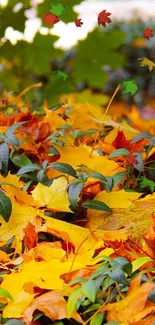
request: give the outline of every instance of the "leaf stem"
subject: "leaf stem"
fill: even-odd
[[[112,96],[106,109],[101,123],[97,134],[96,133],[96,137],[94,143],[92,147],[92,149],[90,153],[89,157],[91,157],[95,147],[97,141],[99,137],[100,132],[104,123],[104,120],[107,113],[113,100],[117,93],[120,89],[120,83],[115,90],[116,91],[112,94],[114,95]]]
[[[21,97],[27,92],[32,89],[37,87],[41,87],[42,85],[41,81],[40,83],[34,84],[31,85],[21,92],[14,100],[14,102],[18,102],[16,101]]]

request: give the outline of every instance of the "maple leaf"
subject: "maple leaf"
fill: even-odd
[[[63,15],[65,13],[66,9],[66,7],[62,4],[60,2],[54,5],[52,3],[51,6],[50,13],[51,11],[54,15],[59,16]]]
[[[54,290],[56,291],[51,291],[44,294],[43,294],[35,299],[35,300],[27,309],[23,314],[24,319],[23,320],[29,325],[31,322],[33,318],[33,314],[36,309],[44,313],[44,315],[48,317],[53,321],[62,319],[67,318],[67,307],[66,309],[67,304],[66,300],[62,297],[62,292],[59,290]],[[79,323],[83,323],[82,319],[81,318],[79,314],[74,310],[72,317],[74,319]]]
[[[35,226],[31,223],[29,221],[25,229],[24,230],[25,235],[24,239],[24,243],[25,247],[29,250],[34,247],[35,247],[37,242],[38,236],[35,230]]]
[[[42,21],[50,25],[53,25],[60,21],[58,17],[52,13],[44,13],[44,18],[43,16]]]
[[[136,82],[133,80],[126,80],[128,81],[124,81],[120,83],[125,89],[122,91],[122,94],[127,93],[131,93],[129,94],[134,95],[136,92],[138,88]]]
[[[60,78],[64,80],[65,81],[68,77],[69,76],[65,73],[59,70],[57,70],[53,72],[56,76],[58,78]]]
[[[152,29],[148,28],[147,27],[144,31],[143,36],[144,34],[144,38],[148,39],[148,40],[153,37],[153,33]]]
[[[81,27],[83,23],[80,18],[78,20],[78,17],[75,21],[75,24],[77,27]]]
[[[110,303],[100,309],[100,312],[104,311],[108,311],[107,316],[107,322],[120,321],[122,321],[124,325],[125,324],[138,324],[138,322],[143,320],[143,318],[152,313],[155,309],[155,306],[150,302],[149,304],[147,299],[150,292],[155,288],[155,284],[151,283],[148,282],[144,283],[140,286],[141,275],[140,273],[137,277],[130,282],[130,287],[127,293],[127,296],[120,301],[115,303]]]
[[[140,181],[140,187],[143,188],[149,187],[152,193],[153,191],[154,193],[155,187],[155,182],[152,181],[143,176],[140,177],[136,179],[139,181]]]
[[[132,153],[131,153],[126,157],[125,157],[127,164],[127,165],[132,167],[133,169],[134,167],[134,165],[138,164],[138,162],[136,158],[137,154],[135,153],[136,154]]]
[[[143,58],[138,58],[137,60],[141,61],[140,63],[140,67],[141,66],[143,67],[148,66],[149,71],[151,72],[155,66],[155,63],[147,58],[145,57],[141,57]]]
[[[52,186],[48,187],[40,183],[38,183],[34,190],[32,192],[32,197],[36,199],[40,205],[41,206],[45,206],[55,211],[65,211],[72,212],[69,208],[70,203],[69,202],[67,192],[66,190],[67,186],[67,181],[65,177],[60,177],[62,178],[55,179],[51,185]]]
[[[107,16],[109,16],[112,14],[108,12],[105,11],[107,10],[104,10],[100,12],[98,16],[98,22],[99,26],[100,24],[104,27],[106,27],[106,23],[109,23],[107,24],[111,23],[111,19]]]

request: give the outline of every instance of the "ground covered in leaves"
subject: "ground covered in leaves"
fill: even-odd
[[[108,323],[121,324],[152,325],[155,321],[155,283],[154,279],[155,267],[155,160],[155,120],[143,121],[136,107],[129,109],[119,109],[119,105],[112,104],[106,116],[102,107],[88,102],[78,104],[77,94],[68,95],[68,102],[63,102],[56,107],[50,107],[46,100],[41,110],[33,112],[30,106],[10,95],[10,99],[1,98],[0,129],[0,215],[0,298],[1,324],[11,325],[18,324],[36,325],[49,324],[66,325],[82,324],[99,325]],[[16,102],[16,107],[11,104],[11,100]]]

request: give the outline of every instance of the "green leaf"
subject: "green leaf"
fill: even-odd
[[[8,144],[4,143],[0,144],[0,162],[2,162],[2,164],[3,168],[2,168],[5,173],[7,174],[8,170],[9,153],[9,149]]]
[[[84,183],[78,180],[74,182],[72,182],[72,183],[69,187],[68,194],[68,198],[70,202],[74,209],[75,207],[76,209],[77,204],[77,200],[79,196],[79,195],[82,190],[84,186]]]
[[[122,91],[122,94],[127,93],[129,93],[133,96],[137,91],[138,87],[135,81],[133,80],[126,80],[128,81],[124,81],[120,83],[125,89]]]
[[[125,276],[124,272],[120,269],[116,268],[114,271],[110,272],[109,273],[109,277],[115,281],[124,285],[128,285],[128,281],[126,277]]]
[[[16,175],[19,176],[27,173],[30,172],[36,171],[41,169],[41,167],[37,164],[29,164],[19,169]]]
[[[66,163],[52,163],[54,164],[50,164],[47,168],[47,169],[52,168],[57,170],[65,174],[72,175],[70,176],[77,177],[76,171],[73,168],[73,167]]]
[[[6,222],[8,222],[11,215],[12,209],[12,204],[10,199],[2,192],[0,192],[0,214]]]
[[[75,307],[77,301],[80,293],[81,291],[81,287],[77,287],[77,288],[73,290],[73,291],[69,297],[67,304],[67,317],[69,318],[71,317]]]
[[[101,174],[97,172],[94,172],[90,174],[90,177],[100,179],[101,180],[103,184],[107,184],[108,183],[106,177],[105,177]]]
[[[65,73],[59,70],[57,70],[53,72],[56,76],[57,78],[62,79],[65,81],[68,77],[69,76]]]
[[[65,13],[66,9],[65,6],[62,5],[64,4],[58,3],[54,5],[52,3],[50,11],[51,12],[55,15],[58,16],[60,16]]]
[[[23,121],[25,122],[20,122],[12,125],[7,129],[6,134],[7,135],[11,134],[19,127],[23,125],[29,121]]]
[[[126,258],[120,257],[118,257],[113,260],[116,261],[120,264],[122,269],[127,275],[131,276],[132,274],[132,265]]]
[[[155,301],[155,289],[153,289],[149,294],[147,298],[147,299],[153,303],[154,305]]]
[[[120,148],[122,149],[117,149],[110,154],[108,158],[113,158],[121,156],[127,156],[131,153],[129,151],[124,148]]]
[[[19,155],[15,156],[11,159],[13,163],[19,167],[22,167],[32,163],[30,159],[27,157],[23,155]]]
[[[57,36],[49,35],[42,35],[38,32],[35,36],[33,42],[29,43],[23,40],[18,41],[16,45],[12,46],[10,42],[11,41],[6,41],[4,44],[1,48],[0,54],[0,58],[3,57],[11,61],[14,59],[18,58],[18,64],[25,73],[28,70],[32,71],[31,70],[36,74],[41,75],[41,74],[45,75],[46,73],[49,74],[50,68],[50,59],[55,56],[58,58],[62,56],[63,51],[55,48],[52,44],[57,41],[58,37]],[[44,55],[40,57],[39,53],[42,53],[42,49],[44,49]],[[29,84],[31,81],[32,84],[32,79],[28,80]],[[24,61],[24,71],[23,69],[23,60]],[[50,82],[50,90],[52,86]],[[22,86],[23,88],[24,90],[24,86]],[[9,72],[10,74],[10,69]]]
[[[15,147],[18,147],[20,145],[18,140],[17,136],[12,133],[9,133],[9,135],[7,135],[6,139],[6,143],[11,144]]]
[[[120,172],[116,174],[112,177],[113,179],[113,185],[114,187],[118,185],[120,182],[120,181],[124,179],[124,178],[127,174],[127,172]]]
[[[113,212],[112,211],[109,206],[108,206],[104,203],[100,201],[94,200],[88,200],[84,202],[83,202],[81,206],[87,209],[91,209],[103,211],[109,212]]]
[[[26,192],[29,187],[33,181],[34,180],[29,180],[31,181],[26,182],[23,188],[23,191]]]
[[[152,138],[150,134],[146,132],[143,132],[141,133],[136,136],[131,140],[131,144],[134,143],[135,143],[145,138],[151,139]]]
[[[155,145],[155,138],[151,138],[150,141],[150,145],[151,143],[154,147]]]
[[[152,193],[154,192],[155,188],[155,182],[152,181],[143,176],[141,176],[138,178],[137,179],[140,183],[140,187],[143,188],[149,187]]]
[[[0,288],[0,297],[5,297],[10,299],[13,300],[13,299],[10,293],[6,290],[2,288]]]
[[[140,267],[144,265],[145,263],[153,261],[150,257],[142,257],[132,262],[132,272],[133,272],[137,271]]]
[[[63,22],[68,23],[74,21],[77,17],[77,13],[75,13],[74,8],[74,6],[79,4],[83,1],[81,0],[75,0],[69,1],[71,0],[65,0],[65,5],[66,9],[67,9],[65,13],[61,18],[61,19]],[[42,18],[44,13],[49,11],[50,9],[50,5],[49,1],[44,1],[44,3],[38,4],[38,16]],[[55,3],[56,5],[58,1],[57,0],[53,0],[52,2],[53,4]]]
[[[12,319],[8,320],[5,324],[6,325],[26,325],[26,323],[17,319]]]
[[[134,168],[138,170],[140,173],[143,169],[144,164],[142,154],[141,152],[136,152],[136,158],[137,162],[138,163],[134,164]]]
[[[11,27],[16,30],[22,32],[24,32],[26,18],[24,14],[25,9],[23,8],[18,12],[14,13],[12,10],[12,8],[9,4],[9,6],[3,7],[0,8],[1,27],[0,28],[0,39],[4,36],[6,28],[10,26]]]
[[[4,309],[7,304],[0,302],[0,311],[1,309],[2,311],[3,307]]]
[[[114,69],[125,64],[125,60],[124,56],[119,49],[123,42],[126,36],[126,33],[116,30],[103,32],[102,30],[97,27],[96,29],[89,33],[86,39],[79,41],[76,47],[76,57],[73,58],[72,61],[73,70],[72,75],[75,79],[75,83],[80,83],[83,79],[87,83],[89,88],[103,88],[107,78],[107,74],[103,70],[103,66],[108,65],[113,69]],[[104,51],[98,50],[104,48]]]
[[[86,282],[82,284],[81,288],[83,293],[91,302],[95,302],[96,294],[96,286],[94,281],[93,280],[90,280],[86,281]]]
[[[101,313],[99,313],[93,316],[90,322],[90,325],[101,325],[105,316],[105,313],[103,312]]]

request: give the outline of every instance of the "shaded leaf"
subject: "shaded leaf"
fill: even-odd
[[[75,177],[77,176],[76,172],[72,166],[66,163],[58,162],[59,163],[54,163],[49,165],[47,168],[47,169],[52,168],[57,170],[65,174],[71,175],[71,176]]]
[[[81,206],[87,209],[92,209],[104,211],[111,212],[112,210],[104,203],[100,201],[94,200],[88,200],[84,202],[83,202]]]
[[[86,281],[86,282],[82,284],[81,289],[83,293],[91,302],[95,302],[96,294],[96,286],[94,281],[93,280],[90,280]]]
[[[11,215],[12,209],[12,204],[10,199],[1,191],[0,192],[0,214],[4,219],[7,223],[8,222]]]
[[[2,288],[0,288],[0,297],[4,297],[8,298],[12,300],[12,297],[8,291]]]

